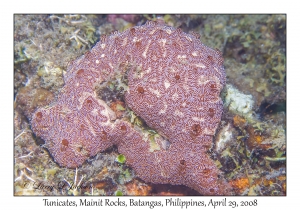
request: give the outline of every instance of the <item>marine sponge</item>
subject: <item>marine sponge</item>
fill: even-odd
[[[113,145],[117,145],[119,152],[126,157],[126,161],[140,178],[147,182],[163,184],[186,185],[206,195],[222,195],[231,193],[230,187],[214,163],[207,154],[207,149],[211,147],[212,140],[221,118],[223,105],[219,95],[225,83],[225,74],[221,52],[210,48],[202,44],[195,33],[187,34],[178,29],[167,26],[160,19],[156,22],[149,22],[142,26],[138,26],[127,30],[122,33],[116,32],[108,36],[102,36],[100,41],[92,50],[70,64],[65,79],[65,84],[56,103],[50,107],[38,109],[33,115],[31,121],[32,129],[36,135],[44,139],[47,147],[57,163],[70,168],[81,166],[85,160],[91,157]],[[95,85],[108,81],[121,72],[128,75],[128,89],[125,95],[125,100],[128,106],[152,128],[156,130],[162,137],[156,139],[160,149],[151,150],[150,139],[144,136],[125,120],[116,119],[115,113],[101,100],[97,96],[95,92]],[[171,144],[166,147],[165,138]]]
[[[226,93],[225,102],[224,106],[228,108],[231,112],[245,116],[246,118],[250,120],[254,117],[252,115],[253,109],[252,111],[254,104],[254,100],[252,95],[247,95],[241,92],[237,89],[231,85],[226,85]]]

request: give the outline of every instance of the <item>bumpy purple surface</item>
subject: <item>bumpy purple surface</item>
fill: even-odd
[[[57,163],[62,166],[73,168],[80,166],[87,159],[115,144],[120,152],[126,156],[127,162],[135,171],[138,176],[147,182],[158,183],[181,184],[188,186],[206,195],[230,194],[231,190],[227,183],[214,163],[207,155],[207,149],[211,146],[212,140],[221,118],[222,110],[222,102],[219,95],[225,83],[225,72],[223,66],[223,59],[220,51],[209,48],[201,43],[196,34],[187,34],[178,29],[166,26],[162,21],[148,23],[142,26],[129,29],[122,33],[117,32],[107,37],[103,36],[101,40],[92,50],[70,64],[65,79],[65,84],[56,103],[50,107],[38,109],[34,114],[31,122],[32,128],[36,135],[44,139],[47,147]],[[95,92],[95,85],[110,80],[117,73],[128,71],[128,84],[129,88],[125,95],[126,104],[151,127],[157,130],[162,137],[154,139],[159,148],[153,151],[150,144],[150,139],[134,129],[130,123],[122,120],[115,120],[115,113],[101,100],[97,96]],[[169,140],[170,145],[166,146],[163,137]]]

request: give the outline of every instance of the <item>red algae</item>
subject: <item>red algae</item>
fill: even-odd
[[[118,151],[126,157],[126,163],[131,166],[139,177],[147,182],[162,184],[185,185],[205,195],[227,195],[232,193],[231,188],[213,161],[207,154],[207,148],[211,146],[212,140],[221,118],[223,105],[219,95],[225,83],[225,74],[221,52],[210,48],[202,44],[197,35],[184,33],[179,29],[167,26],[160,20],[156,22],[149,22],[142,26],[138,26],[127,30],[121,33],[116,32],[108,36],[102,36],[101,40],[89,53],[70,63],[65,79],[65,84],[56,103],[52,106],[38,109],[33,115],[31,121],[32,129],[36,135],[44,139],[47,147],[56,162],[63,167],[74,168],[81,165],[89,158],[113,145],[118,146]],[[127,121],[116,118],[114,111],[102,100],[98,98],[94,87],[113,78],[117,73],[128,74],[128,89],[125,93],[125,103],[150,126],[170,142],[170,147],[165,147],[159,144],[159,149],[153,151],[149,141]]]

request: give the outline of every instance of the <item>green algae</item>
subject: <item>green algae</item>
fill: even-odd
[[[122,105],[118,104],[117,103],[116,109],[119,111],[125,111],[126,110]]]
[[[118,190],[115,192],[115,196],[123,196],[123,192],[120,190]]]
[[[124,164],[126,160],[126,157],[123,155],[121,154],[116,157],[116,161],[121,164]]]

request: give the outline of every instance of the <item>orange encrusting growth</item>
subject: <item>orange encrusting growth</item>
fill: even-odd
[[[243,177],[235,180],[230,181],[230,185],[235,189],[239,191],[239,193],[242,193],[243,192],[250,187],[249,180],[248,178]]]
[[[140,196],[144,196],[149,195],[151,190],[151,186],[146,185],[136,181],[137,180],[135,180],[131,182],[126,184],[127,194],[128,195]]]
[[[127,30],[121,33],[116,32],[109,36],[102,36],[100,41],[92,50],[70,64],[65,79],[65,84],[56,104],[50,107],[38,109],[33,116],[31,121],[33,132],[45,140],[47,147],[57,163],[64,167],[74,168],[80,166],[88,158],[106,149],[114,144],[118,146],[119,153],[126,155],[126,161],[135,171],[138,177],[147,182],[163,184],[186,185],[206,195],[223,195],[231,193],[231,189],[219,170],[206,153],[220,121],[223,107],[219,95],[225,83],[225,74],[221,52],[207,47],[194,34],[187,34],[178,29],[167,26],[160,20],[156,22],[149,22],[142,26],[138,26]],[[114,111],[98,98],[95,91],[95,86],[114,77],[117,71],[123,73],[127,71],[129,88],[125,95],[125,103],[151,127],[156,130],[170,142],[170,146],[166,147],[162,142],[157,142],[160,149],[150,150],[150,142],[133,128],[130,123],[116,118]]]

